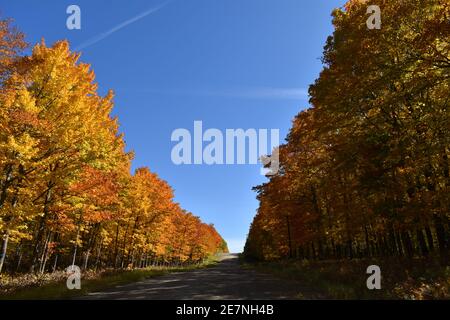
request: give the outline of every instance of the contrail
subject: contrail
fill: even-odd
[[[161,89],[136,89],[130,90],[146,93],[150,93],[174,95],[206,96],[232,98],[255,99],[275,99],[300,100],[308,99],[309,96],[308,89],[302,88],[294,88],[296,87],[288,88],[266,87],[256,87],[252,88],[243,88],[221,89],[204,89],[200,88],[182,89],[174,89],[172,88],[167,90]],[[131,91],[127,89],[121,89],[125,91]]]
[[[168,4],[174,0],[170,0],[163,3],[158,6],[151,8],[140,14],[127,20],[108,30],[82,43],[73,49],[76,51],[83,49],[92,45],[106,38],[117,31],[143,18],[149,15],[158,11],[164,7]]]

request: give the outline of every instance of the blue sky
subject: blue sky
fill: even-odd
[[[175,191],[176,200],[186,209],[201,217],[204,222],[213,223],[228,243],[231,251],[238,252],[242,250],[249,226],[258,206],[252,187],[265,181],[258,165],[174,165],[171,160],[171,150],[176,143],[171,142],[171,132],[179,127],[193,131],[194,120],[202,120],[204,128],[231,129],[279,129],[282,141],[291,126],[291,119],[300,111],[308,106],[307,87],[317,78],[322,67],[320,59],[326,38],[332,31],[330,11],[345,4],[345,0],[175,0],[167,2],[163,0],[93,1],[70,0],[10,1],[0,0],[1,16],[13,18],[17,26],[26,33],[28,42],[33,45],[43,37],[48,45],[60,39],[68,39],[72,47],[82,51],[82,60],[91,64],[102,94],[111,88],[116,92],[114,113],[118,115],[128,148],[136,153],[133,168],[148,166],[171,184]],[[66,9],[71,3],[81,7],[81,30],[67,30],[66,25]]]

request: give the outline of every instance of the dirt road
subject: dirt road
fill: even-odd
[[[162,299],[167,300],[202,299],[212,300],[233,299],[296,299],[302,290],[298,283],[291,281],[283,280],[251,270],[243,269],[239,264],[237,255],[233,254],[221,256],[221,261],[214,267],[185,272],[179,272],[130,284],[115,287],[103,292],[91,293],[83,299]]]

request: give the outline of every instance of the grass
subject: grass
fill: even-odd
[[[300,261],[250,262],[243,262],[244,268],[252,268],[262,272],[273,274],[281,278],[298,281],[305,286],[305,295],[299,295],[299,298],[319,299],[409,299],[417,300],[430,299],[450,299],[450,266],[441,266],[437,260],[430,259],[379,259],[375,260],[365,259],[334,261]],[[380,266],[381,272],[381,290],[369,290],[366,285],[366,280],[370,275],[366,273],[366,268],[373,264]]]
[[[211,267],[217,263],[216,258],[211,258],[199,265],[194,265],[179,267],[152,267],[140,269],[128,270],[104,270],[87,279],[81,278],[81,290],[69,290],[66,286],[66,279],[59,279],[53,282],[23,287],[12,291],[0,293],[0,300],[42,300],[65,299],[73,299],[87,294],[91,292],[101,291],[118,285],[122,285],[139,281],[146,279],[161,276],[173,272],[182,272]]]

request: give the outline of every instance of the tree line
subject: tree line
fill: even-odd
[[[34,46],[30,55],[22,55],[26,46],[23,34],[11,26],[10,20],[0,20],[0,231],[2,238],[0,257],[0,272],[41,272],[52,271],[76,264],[84,268],[105,268],[144,267],[151,264],[184,263],[196,263],[215,253],[227,251],[227,245],[212,225],[205,224],[199,218],[184,210],[175,202],[172,188],[146,167],[138,169],[131,175],[132,152],[126,152],[123,135],[119,133],[117,119],[111,116],[114,95],[111,91],[105,96],[99,96],[94,73],[89,65],[78,61],[81,54],[70,52],[68,41],[61,41],[48,48],[43,42]]]
[[[285,143],[280,146],[280,172],[265,183],[255,187],[260,206],[251,226],[245,247],[246,257],[264,260],[287,258],[312,259],[340,259],[374,257],[422,257],[434,255],[448,261],[450,245],[450,113],[449,108],[450,90],[450,5],[448,1],[432,0],[379,0],[382,20],[381,30],[367,30],[367,2],[351,0],[344,7],[333,12],[334,33],[327,39],[322,60],[324,67],[319,77],[309,89],[311,107],[299,113],[295,118]]]

